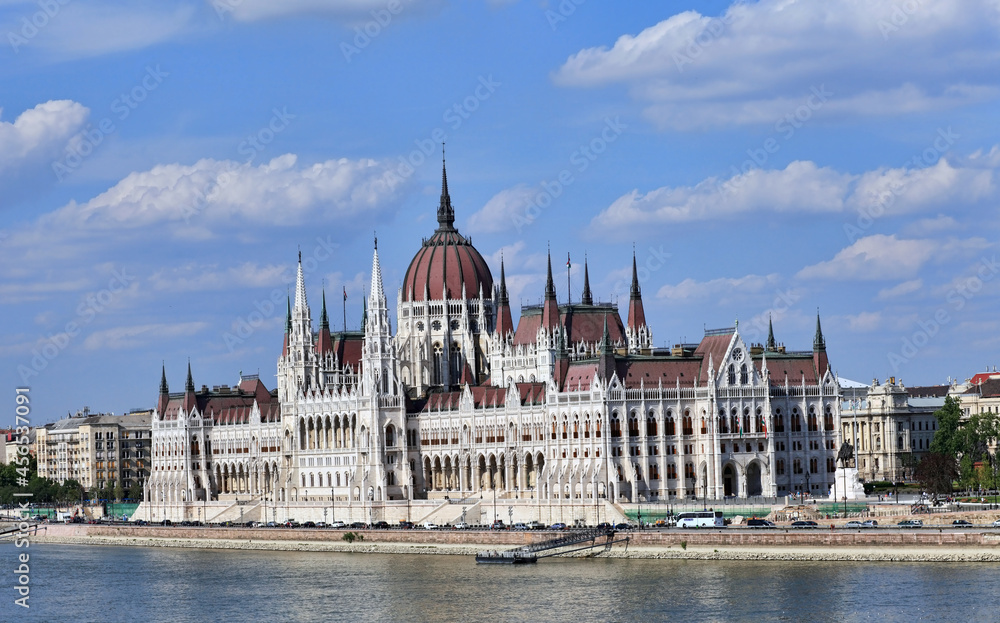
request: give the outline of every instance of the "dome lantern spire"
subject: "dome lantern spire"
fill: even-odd
[[[440,201],[437,216],[439,226],[437,231],[454,231],[454,213],[448,189],[445,156],[445,146],[442,142],[442,187]]]

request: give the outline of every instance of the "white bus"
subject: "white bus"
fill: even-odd
[[[677,515],[677,526],[683,528],[724,528],[725,524],[722,511],[703,511],[701,512],[687,512]]]

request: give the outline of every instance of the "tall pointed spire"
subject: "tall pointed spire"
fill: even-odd
[[[324,328],[329,329],[329,323],[326,304],[325,295],[325,288],[323,288],[322,293],[322,305],[320,326],[322,330]]]
[[[551,260],[551,255],[549,252],[548,261],[547,278],[542,316],[542,327],[553,331],[557,329],[560,323],[560,318],[553,279]]]
[[[185,386],[185,392],[194,392],[194,387],[193,378],[191,368],[190,360],[188,360],[187,375]]]
[[[165,373],[165,364],[164,362],[161,373],[160,391],[157,404],[157,411],[158,417],[162,420],[166,411],[169,401],[169,391]]]
[[[283,342],[282,357],[288,357],[290,338],[292,330],[292,321],[290,297],[286,295],[286,303],[287,307],[286,316],[285,330]]]
[[[513,326],[508,294],[505,278],[505,272],[503,256],[501,256],[501,270],[499,291],[497,307],[497,311],[496,332],[501,338],[505,338],[509,334],[513,333]]]
[[[773,324],[770,314],[769,317],[769,332],[766,344],[766,351],[773,352],[777,351],[777,347],[774,335],[773,328]]]
[[[816,332],[814,337],[814,341],[813,345],[814,351],[825,351],[826,345],[821,326],[819,310],[817,310]]]
[[[333,350],[332,341],[332,337],[330,331],[325,296],[325,287],[322,294],[322,306],[320,326],[317,343],[317,351],[322,355]]]
[[[641,295],[641,290],[638,279],[636,257],[633,251],[632,279],[630,294],[630,299],[628,317],[628,328],[636,332],[642,327],[646,326],[644,311]]]
[[[192,374],[191,369],[190,360],[188,360],[187,378],[185,385],[185,393],[181,405],[183,414],[186,416],[190,414],[197,404]]]
[[[301,252],[299,250],[296,283],[295,310],[303,310],[308,307],[304,282],[304,275],[301,256]]]
[[[445,147],[442,142],[442,187],[437,217],[439,225],[438,231],[454,231],[454,213],[448,189],[445,159]]]
[[[377,246],[377,237],[376,239],[373,253],[372,276],[370,294],[373,310],[376,305],[380,305],[385,301],[385,297],[382,278]]]
[[[581,303],[584,305],[593,305],[593,300],[589,282],[588,262],[585,255],[584,274],[584,282]]]
[[[168,385],[165,373],[165,361],[162,366],[161,375],[161,380],[159,389],[161,394],[168,394],[169,392]]]

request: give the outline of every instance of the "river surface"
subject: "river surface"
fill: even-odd
[[[109,621],[113,622],[294,621],[662,621],[704,622],[817,621],[995,621],[1000,615],[1000,565],[985,563],[882,563],[702,561],[595,559],[548,559],[518,567],[476,565],[470,556],[358,554],[56,545],[30,545],[30,610],[14,606],[18,549],[8,542],[0,546],[0,621]]]

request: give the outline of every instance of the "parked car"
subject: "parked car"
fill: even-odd
[[[467,523],[463,522],[459,522],[454,525],[453,528],[457,530],[467,530],[471,528],[471,526]]]
[[[877,520],[870,519],[862,522],[863,527],[868,528],[877,528],[878,524]]]
[[[952,525],[957,526],[970,526],[973,524],[972,523],[966,520],[960,519],[958,519],[953,521]]]
[[[497,519],[491,524],[490,529],[493,530],[506,530],[507,528],[502,520]]]
[[[367,527],[365,523],[363,522],[352,522],[349,527],[353,529],[363,529]]]
[[[434,530],[441,529],[439,525],[432,522],[425,522],[422,524],[422,528],[426,530]]]
[[[558,522],[550,525],[549,528],[551,530],[565,530],[567,527],[565,523]]]
[[[622,522],[623,523],[619,523],[614,526],[615,530],[623,531],[628,530],[632,530],[633,526],[632,525],[628,523]]]
[[[303,523],[301,527],[306,528],[316,528],[317,526],[315,522],[309,521],[307,521]]]
[[[902,520],[896,525],[901,528],[919,528],[923,526],[922,520],[911,519],[907,520]]]
[[[538,521],[532,521],[527,524],[531,530],[543,530],[547,527],[544,524]]]
[[[398,527],[400,529],[412,529],[414,528],[414,524],[412,522],[408,521],[400,521]]]
[[[524,523],[515,523],[513,527],[513,530],[521,531],[525,531],[529,530],[528,526]]]
[[[342,521],[332,521],[329,527],[332,528],[336,528],[338,529],[347,527],[346,523]]]
[[[776,525],[772,522],[768,520],[762,519],[751,519],[747,521],[747,527],[750,528],[766,529],[767,528],[776,528]]]
[[[866,527],[861,521],[853,520],[846,523],[843,527],[846,529],[860,529]]]
[[[798,521],[794,521],[791,525],[792,528],[805,529],[814,529],[818,527],[817,522],[808,520],[800,520]]]
[[[602,522],[595,526],[599,529],[613,529],[613,525],[608,522]]]
[[[385,521],[377,521],[379,522],[375,522],[372,526],[373,529],[389,529],[390,527],[389,523]]]

